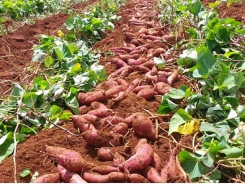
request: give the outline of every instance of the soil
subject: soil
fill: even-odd
[[[31,62],[33,44],[38,43],[37,34],[46,34],[55,35],[55,33],[62,25],[69,16],[64,13],[60,13],[46,19],[38,21],[32,25],[26,25],[20,29],[14,32],[1,37],[0,48],[1,48],[0,59],[1,63],[0,67],[1,71],[0,76],[1,84],[3,89],[2,94],[11,87],[10,81],[24,83],[32,80],[32,77],[28,77],[20,75],[23,71],[24,66],[27,66]],[[99,161],[96,155],[98,148],[88,146],[82,137],[73,136],[58,128],[44,130],[40,131],[37,135],[27,138],[27,140],[17,145],[16,163],[17,181],[23,183],[30,182],[31,175],[23,178],[19,177],[19,173],[26,168],[30,168],[32,174],[37,171],[40,175],[57,172],[56,165],[45,152],[45,145],[59,146],[78,151],[86,159],[98,165],[113,165],[111,161],[103,162]],[[148,101],[143,98],[138,96],[134,93],[130,93],[127,98],[117,103],[110,100],[103,102],[107,107],[113,109],[117,116],[125,118],[131,114],[137,112],[143,112],[145,115],[150,116],[149,111],[154,115],[160,105],[161,97],[157,95]],[[157,118],[159,126],[159,137],[157,141],[149,141],[153,149],[160,157],[164,167],[169,159],[170,152],[176,145],[192,147],[192,136],[181,136],[175,133],[172,138],[167,135],[168,127],[170,116],[160,116]],[[131,0],[121,8],[119,14],[122,18],[116,23],[115,30],[97,44],[93,49],[99,49],[102,53],[107,51],[116,46],[122,46],[130,42],[125,36],[122,31],[122,27],[126,24],[132,32],[137,32],[140,28],[130,23],[129,20],[132,16],[128,10],[137,5]],[[14,182],[14,168],[13,157],[11,156],[0,163],[0,183],[10,183]],[[99,63],[105,66],[108,75],[117,70],[117,66],[109,62],[113,56],[102,56]],[[124,138],[124,144],[127,144],[132,150],[141,138],[130,132],[128,137]],[[143,83],[147,83],[144,73],[136,71],[123,78],[129,83],[137,78],[141,79]],[[177,80],[172,86],[176,88],[183,84],[188,84],[188,80],[180,75]],[[153,24],[143,25],[148,28],[157,27],[157,23],[156,16],[146,17],[146,21],[152,21]],[[72,122],[65,122],[62,127],[76,134],[78,130],[73,127]],[[232,6],[231,13],[237,12],[242,12],[239,17],[236,13],[236,18],[244,16],[241,6]],[[94,0],[89,0],[84,4],[78,5],[75,7],[81,11],[88,5],[96,1]],[[151,46],[154,48],[162,47],[167,49],[168,45],[163,43],[151,42]],[[184,179],[172,178],[168,182],[186,182]],[[106,89],[104,83],[100,83],[95,90]],[[228,14],[229,8],[225,7],[225,9],[220,9],[221,12],[226,12],[225,15],[230,16],[235,14]],[[148,8],[156,7],[150,0]],[[85,113],[89,111],[89,106],[80,113]],[[142,40],[142,45],[150,42]],[[123,146],[114,148],[121,150]],[[166,28],[165,33],[170,34]],[[168,41],[174,43],[174,39]],[[238,7],[236,11],[232,8]],[[206,3],[210,1],[202,1]],[[176,140],[177,144],[173,141]],[[146,57],[144,54],[142,57]]]

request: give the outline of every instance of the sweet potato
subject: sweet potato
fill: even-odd
[[[110,132],[113,133],[117,133],[123,135],[125,135],[128,131],[128,125],[127,124],[122,122],[123,123],[119,123],[114,126]]]
[[[107,98],[111,98],[116,95],[120,93],[118,92],[124,91],[124,87],[120,85],[116,86],[115,86],[105,91],[105,94]]]
[[[127,121],[123,118],[118,116],[108,116],[106,117],[101,120],[102,124],[107,125],[109,124],[114,125],[119,124],[121,122],[125,122]]]
[[[111,109],[105,108],[107,109],[102,108],[104,109],[101,108],[99,109],[97,109],[89,111],[87,114],[96,116],[100,118],[101,118],[111,115],[115,114],[115,112]]]
[[[167,51],[163,48],[158,48],[153,51],[153,55],[154,57],[158,57],[162,54],[166,52]]]
[[[138,86],[141,81],[140,79],[136,78],[136,80],[135,78],[126,90],[126,93],[130,93],[131,92]]]
[[[119,102],[126,98],[127,98],[128,94],[128,92],[127,94],[124,90],[123,92],[120,92],[117,97],[116,97],[112,99],[110,99],[114,102]]]
[[[130,53],[131,52],[135,49],[133,47],[132,49],[129,45],[129,47],[123,46],[119,47],[115,47],[111,49],[113,51],[115,49],[120,49],[125,50],[125,51]]]
[[[82,114],[84,115],[80,115],[90,123],[94,125],[95,127],[99,126],[99,118],[96,116],[88,114]]]
[[[154,127],[153,122],[146,116],[136,115],[133,121],[132,126],[133,130],[136,135],[141,137],[148,138],[154,141],[156,140],[156,131]]]
[[[112,58],[111,61],[111,63],[115,64],[115,66],[116,64],[118,68],[125,67],[123,66],[127,66],[129,65],[122,60],[123,59],[116,58]]]
[[[175,147],[175,148],[171,150],[168,163],[165,166],[161,171],[161,176],[165,181],[169,180],[174,181],[172,180],[178,179],[179,182],[181,179],[185,180],[185,177],[183,173],[182,172],[183,169],[182,169],[177,156],[178,152],[178,147]]]
[[[124,79],[120,78],[117,79],[118,84],[122,86],[124,91],[125,90],[127,89],[129,85],[128,84]]]
[[[100,109],[108,109],[103,103],[95,101],[96,102],[92,102],[90,106],[93,110]]]
[[[92,146],[98,147],[109,146],[119,146],[121,144],[122,140],[122,135],[118,134],[112,134],[108,132],[99,131],[99,130],[94,131],[90,130],[87,130],[81,134],[83,138],[87,143],[88,144]]]
[[[157,94],[163,95],[168,92],[172,90],[172,87],[169,85],[163,82],[158,82],[154,87],[154,89],[159,93]]]
[[[67,149],[62,147],[58,147],[50,146],[46,145],[46,151],[51,157],[52,158],[57,161],[60,165],[64,167],[71,172],[76,172],[90,169],[95,166],[94,165],[88,161],[83,158],[80,153],[73,150]]]
[[[118,172],[120,171],[118,167],[111,166],[107,165],[100,165],[102,166],[97,166],[91,169],[92,172],[96,172],[100,174],[104,174],[102,175],[108,174],[112,172]]]
[[[85,93],[84,92],[80,92],[79,94],[78,92],[78,101],[80,106],[84,104],[85,99],[90,95],[94,93],[93,92],[89,92]]]
[[[154,151],[154,156],[152,161],[151,166],[157,170],[159,173],[162,168],[162,164],[160,156],[156,153]]]
[[[104,82],[104,84],[107,89],[111,88],[115,86],[118,86],[118,82],[115,80],[108,80]]]
[[[128,72],[132,72],[133,70],[134,69],[130,66],[125,66],[121,68],[112,73],[108,76],[108,79],[114,78],[121,75],[122,72],[125,72],[125,70]]]
[[[71,116],[72,121],[75,128],[79,128],[81,133],[85,131],[90,129],[92,130],[96,130],[94,126],[81,115],[75,115]]]
[[[151,70],[153,67],[154,66],[157,64],[153,61],[148,61],[140,65],[143,66]]]
[[[129,32],[125,32],[124,34],[127,39],[131,40],[135,38],[135,35],[134,34]]]
[[[144,116],[145,115],[141,112],[137,112],[132,114],[126,118],[125,119],[126,122],[130,128],[132,127],[132,123],[135,117],[135,116],[140,115]]]
[[[47,174],[40,176],[33,181],[33,183],[60,183],[60,177],[59,173],[50,173],[52,174]]]
[[[119,58],[126,62],[127,61],[129,60],[127,59],[138,59],[139,58],[139,54],[132,54],[134,55],[127,54],[123,55],[119,54]]]
[[[118,167],[119,166],[123,163],[125,162],[125,158],[120,154],[117,152],[114,154],[113,161],[114,166]]]
[[[150,182],[155,183],[166,183],[167,181],[163,179],[159,173],[158,174],[157,170],[149,165],[144,169],[143,169],[142,173]]]
[[[136,65],[132,67],[134,68],[134,69],[138,71],[146,73],[150,71],[151,70],[146,67],[141,65]]]
[[[149,180],[148,180],[143,176],[139,174],[135,173],[131,174],[128,175],[129,182],[134,183],[149,183]]]
[[[130,52],[131,55],[135,54],[139,54],[139,55],[144,53],[147,52],[147,48],[141,47],[142,48],[137,49],[139,48],[134,49],[132,52]]]
[[[93,102],[95,101],[100,102],[106,101],[107,99],[107,97],[105,95],[105,91],[103,90],[99,91],[92,92],[94,93],[92,94],[88,96],[87,96],[83,102],[83,104],[88,105],[89,105]]]
[[[66,183],[87,183],[86,181],[81,178],[81,176],[80,176],[76,173],[70,172],[60,165],[58,165],[58,170],[59,170],[62,181]]]
[[[145,168],[152,162],[153,156],[153,151],[152,147],[148,144],[146,139],[141,139],[138,143],[136,147],[135,148],[135,154],[121,164],[119,166],[120,169],[127,170],[130,172],[135,172],[141,170]]]
[[[84,180],[88,181],[86,182],[95,183],[102,183],[119,182],[123,182],[126,178],[124,174],[125,173],[119,172],[112,172],[106,175],[102,175],[98,173],[94,172],[84,172],[83,175]]]
[[[145,88],[141,90],[137,93],[137,97],[138,96],[145,98],[147,100],[151,99],[153,97],[155,96],[153,95],[157,95],[157,92],[153,90],[155,89],[150,88]]]
[[[138,93],[140,90],[148,88],[153,88],[153,86],[151,85],[140,85],[142,86],[137,86],[133,91],[134,93]]]
[[[173,72],[167,79],[168,84],[171,85],[177,80],[178,76],[178,70],[174,70]]]
[[[159,41],[163,39],[159,36],[145,35],[144,34],[143,38],[146,39],[153,41],[157,40],[158,41]]]
[[[98,149],[97,156],[100,161],[112,161],[114,156],[111,150],[107,148],[102,147]]]

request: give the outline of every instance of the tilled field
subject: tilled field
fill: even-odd
[[[170,27],[161,25],[157,19],[156,3],[152,0],[140,1],[129,0],[120,10],[121,19],[116,23],[114,31],[96,45],[94,49],[99,49],[103,54],[111,50],[116,54],[112,56],[103,55],[100,60],[100,64],[104,65],[107,71],[108,79],[96,87],[94,93],[79,93],[80,109],[80,115],[72,117],[72,122],[64,122],[63,127],[73,133],[78,134],[78,127],[81,134],[74,136],[58,128],[43,130],[36,135],[19,144],[17,148],[16,161],[17,174],[29,167],[33,174],[36,170],[40,175],[59,173],[52,182],[71,182],[69,172],[75,173],[82,177],[86,182],[138,182],[190,182],[175,158],[180,149],[187,149],[192,147],[192,136],[182,136],[175,134],[168,136],[168,123],[172,115],[163,116],[155,115],[161,101],[161,95],[174,88],[178,87],[182,84],[190,83],[185,77],[180,75],[173,64],[176,60],[180,51],[174,51],[164,54],[171,44],[178,42],[182,38],[181,34],[176,38],[172,35]],[[0,164],[0,182],[14,183],[14,170],[13,157],[9,157]],[[159,57],[162,53],[168,64],[164,68],[158,69],[153,61],[153,57]],[[8,42],[7,38],[12,39],[20,44],[24,40],[23,35],[17,37],[10,34],[1,38]],[[59,153],[60,149],[54,147],[60,147],[73,150],[81,154],[74,153],[67,158],[63,150]],[[31,55],[26,53],[16,56],[18,48],[16,46],[14,54],[18,62],[18,57],[27,56],[26,60],[31,60]],[[85,161],[81,164],[73,163],[68,159],[77,157]],[[18,182],[30,182],[31,176],[22,178],[17,175]],[[62,153],[63,165],[70,171],[65,171],[58,163]],[[33,36],[33,42],[23,50],[28,50],[36,41]],[[44,25],[51,22],[51,18],[44,21]],[[162,43],[161,39],[166,39],[166,43]],[[64,22],[67,15],[63,15]],[[107,154],[100,154],[105,150]],[[48,33],[38,31],[35,33]],[[57,22],[55,15],[53,19]],[[55,27],[53,31],[59,28]]]

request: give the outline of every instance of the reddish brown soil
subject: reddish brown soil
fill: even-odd
[[[38,20],[35,24],[31,25],[27,24],[22,27],[16,31],[12,33],[7,34],[0,37],[0,64],[1,62],[0,69],[1,73],[0,74],[0,96],[5,94],[9,94],[13,82],[19,82],[22,84],[27,84],[31,82],[34,76],[34,72],[30,69],[24,70],[23,69],[28,66],[33,66],[33,63],[30,63],[32,57],[33,51],[32,49],[33,45],[38,43],[38,38],[36,37],[40,34],[55,35],[56,33],[67,19],[69,15],[63,12],[57,14],[42,20]],[[98,0],[89,0],[85,3],[76,3],[73,8],[81,10]],[[15,22],[7,20],[6,26],[14,26]]]
[[[17,178],[18,182],[30,182],[31,176],[23,178],[19,177],[19,173],[26,168],[30,168],[33,175],[36,170],[41,175],[49,173],[53,173],[57,172],[57,167],[49,158],[45,152],[45,145],[59,146],[75,150],[81,153],[84,158],[98,165],[112,165],[112,162],[100,162],[96,156],[97,149],[86,144],[82,137],[73,136],[58,128],[46,130],[42,130],[36,135],[27,139],[25,142],[18,144],[16,158]],[[1,39],[6,41],[0,42],[1,48],[5,54],[0,54],[7,57],[0,57],[1,64],[1,71],[0,79],[22,81],[19,76],[19,72],[17,68],[21,69],[27,62],[31,60],[32,50],[33,43],[37,43],[36,35],[41,33],[52,34],[59,28],[68,16],[62,13],[45,20],[39,21],[34,25],[27,25],[14,33],[3,36]],[[118,103],[107,100],[104,104],[115,111],[118,116],[126,117],[135,112],[144,112],[147,116],[146,110],[154,114],[157,110],[161,101],[161,97],[157,96],[149,100],[143,98],[138,96],[134,93],[130,93],[127,98]],[[131,32],[137,32],[139,27],[133,25],[128,21],[132,16],[127,10],[136,6],[133,0],[121,8],[119,15],[123,17],[116,25],[115,30],[95,46],[95,49],[100,49],[103,53],[115,46],[121,46],[129,42],[122,32],[122,24],[129,25]],[[157,141],[149,141],[155,151],[161,158],[163,166],[168,162],[170,150],[176,146],[171,137],[167,136],[169,117],[158,117],[159,129],[159,137]],[[14,170],[13,157],[11,156],[0,163],[0,183],[10,183],[14,182]],[[109,62],[112,56],[108,57],[101,57],[100,64],[105,65],[108,75],[115,71],[117,67]],[[175,133],[174,138],[180,143],[181,147],[186,146],[191,147],[192,136],[180,136]],[[133,149],[141,137],[136,137],[132,131],[125,141]],[[124,78],[129,83],[136,78],[140,78],[146,84],[145,77],[143,73],[136,72]],[[77,133],[71,122],[66,122],[63,127],[74,133]],[[187,84],[187,80],[181,77],[172,87],[177,87],[182,84]],[[167,48],[166,44],[152,42],[152,47],[156,48],[160,47]],[[146,21],[154,20],[154,24],[146,26],[147,28],[156,27],[155,16],[146,18]],[[184,182],[186,181],[175,179],[174,182]],[[57,26],[53,26],[54,22],[56,25],[60,16],[61,17]],[[101,84],[97,89],[101,89],[105,86]],[[157,7],[149,2],[149,6]],[[89,106],[84,112],[89,111]],[[143,43],[147,43],[149,41],[143,41]],[[11,64],[15,64],[15,69]],[[10,53],[7,51],[10,47]],[[168,41],[174,42],[172,39]],[[4,83],[4,87],[8,83]],[[9,44],[3,44],[7,42]],[[9,55],[15,55],[14,57]]]
[[[238,21],[243,22],[241,23],[245,24],[245,2],[241,3],[236,3],[232,4],[228,8],[226,2],[222,2],[218,7],[219,16],[220,18],[225,17],[227,18],[228,17],[236,19]],[[208,6],[208,2],[209,3],[215,2],[215,0],[202,0],[202,3],[206,6]]]

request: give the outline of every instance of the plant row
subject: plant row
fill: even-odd
[[[195,135],[193,138],[193,150],[183,150],[179,153],[178,157],[182,166],[185,171],[193,181],[206,182],[218,182],[221,178],[221,174],[227,171],[225,169],[231,169],[242,178],[244,178],[244,154],[245,128],[244,124],[245,116],[244,94],[245,84],[245,67],[244,63],[245,59],[245,27],[242,23],[230,18],[218,18],[218,13],[216,8],[220,2],[211,3],[209,8],[205,8],[199,0],[182,2],[176,1],[168,1],[162,0],[159,7],[163,12],[159,17],[165,22],[169,22],[174,27],[184,32],[187,36],[176,47],[181,49],[182,51],[177,61],[179,72],[187,76],[190,81],[190,85],[186,86],[182,86],[178,89],[174,89],[163,95],[161,104],[158,110],[159,114],[174,114],[169,123],[169,135],[174,132],[178,132],[184,135]]]
[[[38,76],[33,81],[31,87],[20,86],[19,84],[14,84],[13,89],[9,97],[2,102],[0,106],[0,148],[3,150],[0,159],[1,161],[13,152],[16,145],[13,143],[24,141],[27,135],[31,135],[35,134],[41,129],[50,128],[54,126],[59,126],[60,121],[69,120],[70,115],[79,113],[79,106],[77,98],[77,93],[81,91],[89,91],[99,82],[106,79],[106,73],[104,67],[98,64],[99,54],[94,53],[90,47],[105,36],[102,34],[105,30],[110,31],[114,29],[113,22],[120,18],[115,15],[123,1],[111,0],[107,0],[91,6],[89,10],[80,15],[75,15],[69,18],[65,23],[66,33],[58,31],[59,37],[52,36],[40,35],[40,44],[34,46],[33,62],[38,62],[41,68],[38,72]]]

